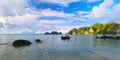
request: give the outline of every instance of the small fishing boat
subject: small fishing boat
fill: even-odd
[[[63,40],[67,40],[65,39],[70,40],[70,36],[66,35],[65,36],[61,36],[62,41]]]

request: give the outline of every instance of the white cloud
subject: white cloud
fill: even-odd
[[[100,1],[101,0],[36,0],[36,2],[43,3],[48,3],[57,4],[61,6],[68,7],[70,3],[78,2],[83,1],[88,3]]]
[[[70,3],[81,1],[79,0],[36,0],[38,1],[42,3],[42,2],[46,3],[50,3],[57,4],[67,7]]]
[[[89,18],[92,16],[90,14],[92,13],[89,11],[85,12],[87,11],[79,11],[77,12],[78,14],[75,18],[74,16],[74,20],[86,21],[88,17]]]
[[[103,8],[99,7],[101,8],[97,7],[94,7],[92,11],[92,16],[93,18],[104,19],[108,18],[108,15],[110,15],[110,12],[109,14],[110,10],[110,9]]]
[[[20,15],[24,13],[23,9],[24,11],[24,9],[27,5],[27,0],[10,0],[12,1],[6,0],[1,0],[0,5],[0,16],[9,16]]]
[[[120,16],[119,18],[120,14],[120,9],[119,11],[120,7],[120,3],[116,4],[115,2],[114,4],[114,0],[103,0],[105,1],[98,6],[94,6],[90,15],[92,16],[90,17],[98,20],[103,20],[116,21],[120,21]]]
[[[11,30],[4,28],[0,28],[0,34],[21,34],[27,32],[25,33],[29,33],[33,31],[29,29],[28,28],[20,29],[9,29]]]
[[[87,0],[87,2],[91,3],[92,2],[96,2],[101,0]]]
[[[2,26],[0,27],[0,32],[2,35],[3,33],[10,33],[11,34],[12,33],[13,34],[13,33],[26,33],[26,32],[34,32],[34,33],[38,33],[39,31],[41,31],[41,33],[45,32],[45,31],[48,31],[51,30],[52,31],[52,30],[56,30],[56,31],[62,31],[62,32],[68,31],[69,28],[73,28],[71,26],[68,25],[72,24],[72,21],[75,21],[73,19],[77,19],[74,17],[75,16],[75,14],[68,14],[63,12],[55,11],[50,9],[43,9],[43,10],[39,10],[40,11],[32,10],[32,9],[24,9],[26,12],[24,14],[21,15],[15,15],[15,16],[12,16],[12,15],[11,16],[0,16],[0,22],[1,24],[0,25]],[[62,20],[63,19],[49,20],[49,19],[48,20],[42,20],[42,19],[39,19],[40,17],[52,17],[55,16],[55,17],[62,17],[62,18],[65,18],[66,20]],[[61,26],[64,26],[64,27],[61,27]],[[65,26],[67,26],[66,28]],[[67,27],[69,27],[68,29]],[[3,30],[5,30],[3,31]],[[77,18],[78,19],[78,18]]]
[[[60,13],[59,11],[55,11],[50,9],[40,10],[40,13],[39,13],[41,16],[57,16],[57,17],[67,17],[67,18],[70,18],[74,16],[74,14],[68,14],[61,11]],[[38,12],[37,13],[38,13]]]
[[[28,14],[26,14],[19,16],[19,15],[12,17],[13,16],[6,17],[4,18],[8,20],[6,21],[13,24],[22,25],[28,23],[34,23],[34,22],[39,16],[40,15],[36,15],[27,13]]]
[[[113,5],[114,1],[112,0],[104,0],[104,2],[98,6],[94,6],[92,12],[91,13],[93,18],[102,19],[106,19],[111,16],[111,8]]]
[[[109,8],[113,5],[114,1],[115,0],[103,0],[105,1],[101,4],[100,5],[99,7],[108,8]]]
[[[119,4],[115,4],[113,7],[112,18],[113,21],[120,21],[120,2]]]
[[[50,25],[53,24],[57,25],[60,24],[65,24],[69,22],[69,21],[57,20],[40,20],[39,22],[42,24]]]

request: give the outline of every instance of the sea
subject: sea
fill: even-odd
[[[70,40],[61,40],[61,35],[50,35],[34,34],[1,34],[0,37],[0,60],[120,60],[120,39],[100,39],[94,37],[96,36],[92,35],[70,35]],[[15,40],[19,40],[17,39],[24,39],[29,41],[33,43],[32,44],[28,46],[21,47],[17,47],[17,48],[12,46],[12,44]],[[39,39],[43,42],[41,43],[37,43],[36,44],[35,39]]]

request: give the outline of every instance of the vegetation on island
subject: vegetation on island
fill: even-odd
[[[75,28],[69,31],[68,34],[116,34],[120,33],[120,23],[114,22],[110,22],[102,24],[100,23],[96,23],[91,26],[87,26],[79,28]]]

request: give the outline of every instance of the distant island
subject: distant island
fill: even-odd
[[[91,26],[87,26],[79,28],[75,28],[69,31],[67,34],[120,34],[120,23],[114,22],[109,22],[107,23],[102,24],[100,23],[96,23]]]
[[[58,35],[62,34],[62,32],[52,31],[53,32],[49,32],[43,33],[46,35]]]

